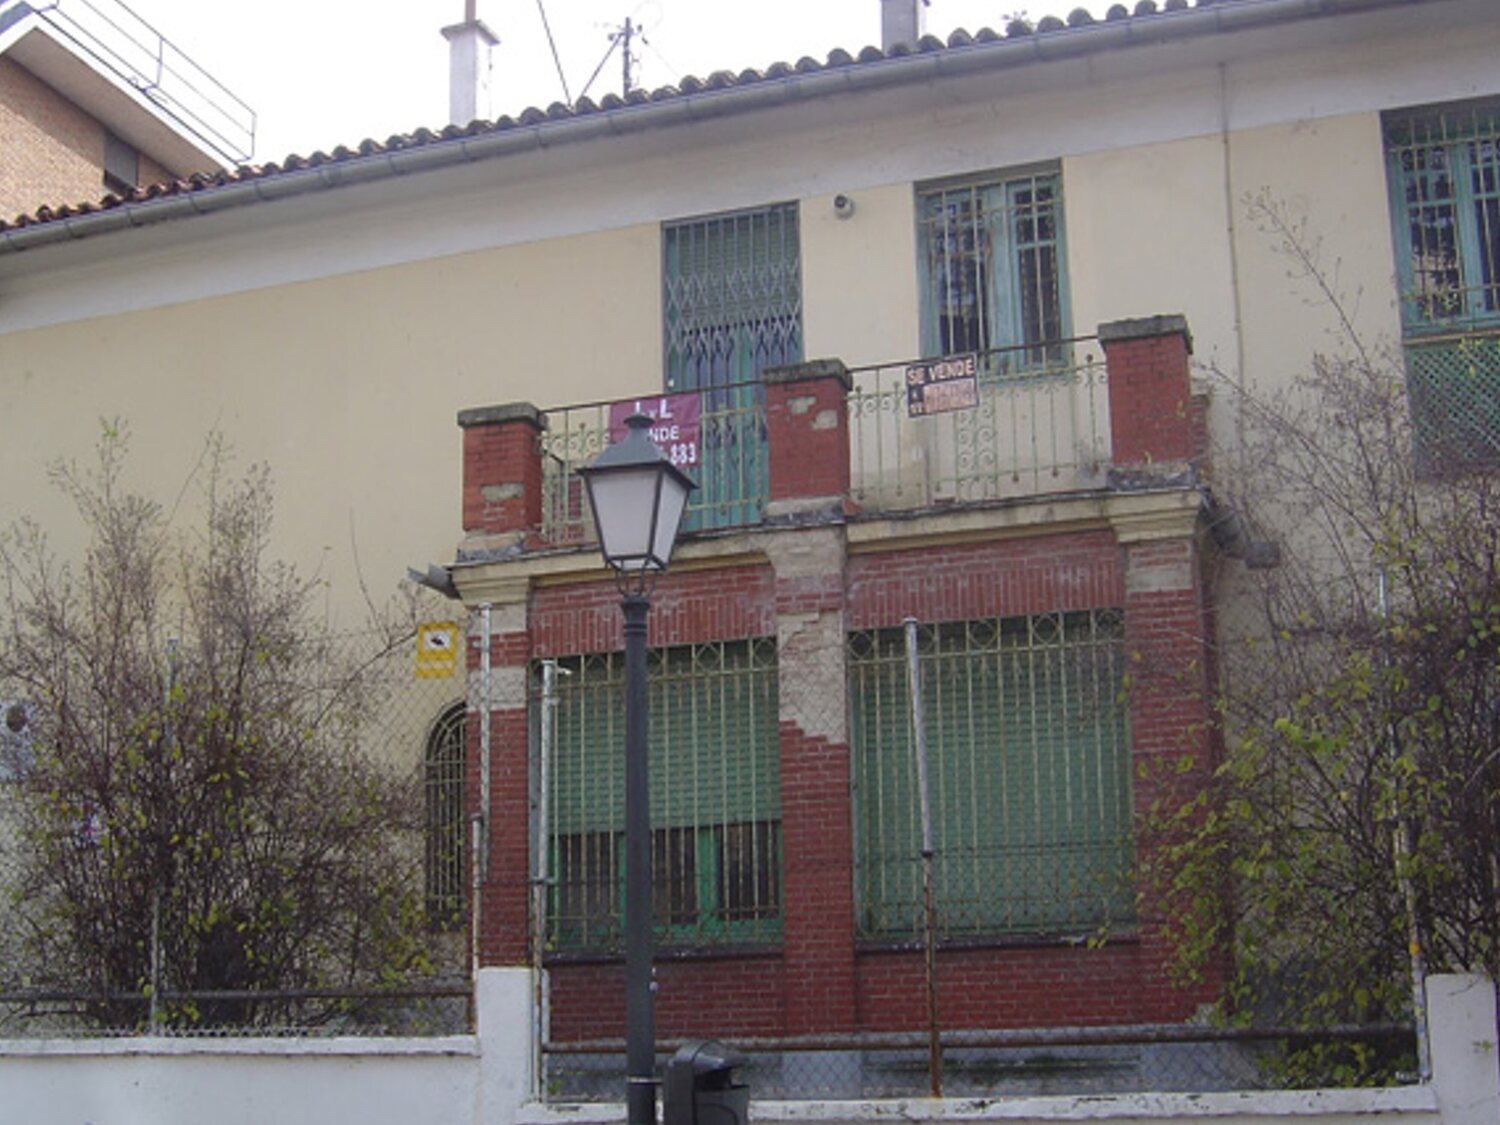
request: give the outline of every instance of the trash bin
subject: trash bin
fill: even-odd
[[[734,1081],[734,1069],[749,1064],[747,1056],[716,1041],[693,1041],[683,1046],[666,1065],[663,1125],[746,1125],[748,1118],[749,1086]]]

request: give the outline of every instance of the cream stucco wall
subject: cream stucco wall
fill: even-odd
[[[1241,35],[1220,58],[1215,36],[1047,63],[1022,62],[949,82],[923,80],[714,118],[709,97],[655,128],[308,194],[0,256],[0,525],[28,512],[56,519],[44,466],[57,455],[86,455],[104,417],[127,417],[135,436],[135,479],[170,500],[191,472],[206,433],[221,430],[245,461],[269,461],[280,493],[277,551],[329,577],[337,606],[356,607],[355,563],[378,598],[413,564],[450,560],[459,531],[459,408],[524,399],[545,407],[645,393],[660,385],[660,223],[775,200],[800,204],[805,354],[858,365],[906,361],[919,351],[915,193],[926,180],[1047,162],[1062,169],[1073,331],[1086,335],[1103,321],[1168,311],[1187,314],[1201,362],[1252,382],[1283,380],[1304,367],[1311,350],[1336,344],[1336,317],[1246,212],[1246,199],[1263,192],[1304,225],[1366,334],[1394,333],[1393,265],[1378,125],[1382,108],[1493,91],[1500,27],[1479,0],[1448,0],[1440,27],[1408,8]],[[852,218],[837,218],[831,200],[840,192],[855,200]]]
[[[855,210],[844,219],[834,209],[834,194],[822,194],[804,199],[801,208],[802,259],[805,300],[804,325],[805,354],[809,358],[837,357],[852,367],[912,358],[919,354],[920,338],[914,193],[908,182],[849,193]]]
[[[276,547],[304,567],[321,567],[347,601],[354,599],[354,559],[373,590],[388,591],[409,565],[450,558],[458,524],[459,408],[523,396],[548,406],[619,396],[659,386],[659,293],[639,280],[656,276],[659,254],[655,227],[636,227],[551,242],[526,244],[17,333],[0,338],[1,522],[55,510],[45,482],[45,466],[60,455],[85,455],[99,434],[100,418],[125,418],[133,434],[132,477],[169,501],[191,473],[207,433],[217,430],[233,444],[240,462],[265,461],[272,467],[279,495]],[[59,548],[77,545],[65,529]]]
[[[1364,344],[1373,347],[1399,339],[1394,257],[1379,115],[1364,113],[1248,130],[1232,137],[1238,291],[1245,351],[1244,376],[1247,386],[1283,385],[1288,378],[1307,372],[1313,352],[1351,354],[1352,344],[1340,321],[1343,314]],[[1318,274],[1331,290],[1324,293]]]
[[[1064,190],[1075,329],[1086,334],[1105,321],[1157,312],[1184,312],[1193,333],[1197,366],[1235,386],[1275,388],[1308,371],[1313,353],[1351,354],[1355,344],[1350,331],[1368,348],[1399,339],[1389,212],[1378,113],[1362,113],[1304,120],[1081,155],[1064,160]],[[1215,409],[1216,432],[1223,439],[1230,432],[1229,403],[1222,392]]]
[[[1063,161],[1063,183],[1069,276],[1075,332],[1087,335],[1103,322],[1161,312],[1186,314],[1199,358],[1234,353],[1235,337],[1232,274],[1220,138],[1205,136],[1085,154]]]

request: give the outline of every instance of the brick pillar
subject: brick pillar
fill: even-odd
[[[462,525],[466,534],[524,533],[539,528],[541,520],[541,465],[539,436],[546,423],[540,412],[529,403],[513,403],[504,405],[463,410],[458,413],[458,424],[463,430],[462,505]]]
[[[529,731],[527,719],[527,671],[530,654],[527,585],[524,579],[497,593],[490,603],[490,681],[487,694],[490,714],[490,806],[488,818],[488,865],[482,885],[479,942],[481,965],[520,965],[528,962],[530,865],[529,842]],[[470,626],[466,774],[466,807],[471,814],[481,811],[481,718],[486,692],[481,672],[482,616],[476,607]]]
[[[841,526],[782,531],[766,544],[775,574],[779,682],[779,735],[783,870],[784,1030],[788,1035],[854,1031],[857,1025],[853,931],[852,834],[844,636],[845,545]]]
[[[1112,460],[1116,465],[1191,461],[1201,453],[1198,436],[1202,429],[1194,407],[1188,360],[1193,346],[1184,316],[1162,315],[1154,317],[1116,321],[1099,325],[1098,336],[1105,354],[1111,422]]]
[[[1154,873],[1153,852],[1168,842],[1151,827],[1157,815],[1179,808],[1209,783],[1216,761],[1212,701],[1214,689],[1211,623],[1196,535],[1196,505],[1185,503],[1175,511],[1143,512],[1116,525],[1125,565],[1125,639],[1130,685],[1128,702],[1138,863],[1143,872],[1139,911],[1145,977],[1139,998],[1141,1020],[1171,1022],[1191,1016],[1198,1005],[1216,999],[1223,959],[1208,966],[1202,984],[1180,989],[1168,982],[1166,968],[1174,953],[1168,928],[1172,907],[1162,899],[1163,883]]]
[[[845,365],[836,358],[765,370],[769,473],[768,516],[804,508],[818,501],[836,500],[841,509],[850,489],[850,466],[847,397],[853,383]]]

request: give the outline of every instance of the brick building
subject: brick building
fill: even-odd
[[[0,220],[25,215],[127,194],[139,188],[221,171],[230,163],[247,160],[253,143],[254,113],[119,0],[38,5],[19,0],[0,0]]]
[[[886,989],[895,974],[914,979],[913,822],[900,659],[904,618],[917,617],[933,693],[929,711],[942,823],[970,836],[943,840],[944,1010],[983,1006],[993,1021],[1051,1018],[1030,1002],[1065,998],[1041,967],[1134,964],[1139,987],[1087,991],[1056,1019],[1110,1018],[1107,1002],[1150,1016],[1161,929],[1137,899],[1149,751],[1198,728],[1213,568],[1201,565],[1200,479],[1167,468],[1237,438],[1233,393],[1215,395],[1200,426],[1179,381],[1180,332],[1079,336],[1157,310],[1181,311],[1194,332],[1194,362],[1227,390],[1274,394],[1353,337],[1404,362],[1420,445],[1492,463],[1500,428],[1499,180],[1500,30],[1493,0],[1149,0],[1071,16],[922,35],[922,2],[870,3],[827,54],[382,138],[91,203],[0,220],[0,517],[37,516],[64,551],[77,546],[47,487],[47,465],[92,449],[100,416],[127,420],[142,480],[188,480],[212,431],[279,479],[275,551],[329,580],[331,617],[347,627],[413,563],[453,558],[454,412],[482,403],[536,402],[547,409],[468,412],[463,554],[453,570],[468,607],[490,606],[493,709],[466,705],[456,679],[399,741],[428,782],[428,919],[440,927],[477,912],[486,963],[517,963],[538,944],[552,961],[559,1032],[588,983],[616,972],[614,768],[583,753],[612,719],[619,615],[583,535],[575,467],[602,449],[608,410],[557,404],[685,394],[696,403],[703,462],[693,525],[652,617],[664,694],[656,724],[679,748],[657,775],[705,779],[706,790],[662,789],[663,1027],[723,1026],[684,981],[739,979],[755,1001],[736,1018],[756,1027],[891,1026],[914,994]],[[906,409],[905,360],[981,355],[974,406],[915,418]],[[962,759],[973,745],[1037,745],[1060,724],[1075,770],[1049,805],[1018,806],[1040,767]],[[496,807],[480,910],[463,872],[476,791],[461,792],[466,724],[470,772],[486,724]],[[1036,970],[1013,1009],[961,985],[960,966]],[[1286,244],[1299,231],[1350,300],[1337,308]],[[832,380],[788,396],[761,376],[780,367]],[[1200,654],[1171,677],[1147,643]],[[913,19],[869,47],[879,16],[899,7]],[[36,15],[0,27],[0,59],[21,60],[12,39]],[[542,744],[557,813],[540,825]],[[549,900],[527,909],[527,886],[544,859]],[[1015,839],[990,825],[984,800],[1007,813]],[[848,454],[805,460],[847,432]],[[798,440],[773,440],[782,421],[811,427]],[[460,629],[462,615],[442,605],[431,624]]]
[[[904,622],[916,621],[932,789],[940,1019],[950,1029],[1179,1021],[1216,996],[1217,979],[1186,990],[1167,983],[1163,907],[1144,880],[1153,803],[1189,793],[1214,760],[1209,721],[1212,550],[1204,534],[1201,428],[1188,374],[1189,334],[1181,316],[1102,325],[1103,364],[1073,352],[1028,389],[980,373],[976,405],[952,414],[915,415],[876,372],[823,360],[766,371],[763,396],[734,435],[700,416],[697,429],[701,494],[671,570],[655,591],[651,616],[652,807],[659,1034],[785,1036],[912,1030],[926,1026],[920,853]],[[623,836],[619,596],[584,533],[570,453],[589,426],[577,414],[515,405],[463,413],[465,542],[452,574],[466,602],[488,607],[491,671],[481,676],[478,636],[471,655],[471,706],[491,710],[486,752],[471,721],[469,763],[491,762],[488,862],[477,894],[482,961],[527,964],[540,940],[550,977],[552,1038],[591,1039],[621,1026]],[[879,487],[892,474],[862,427],[873,400],[897,442],[939,458],[953,437],[932,429],[988,410],[987,453],[1005,453],[1018,414],[1035,413],[1039,394],[1074,405],[1098,395],[1112,420],[1095,465],[1051,466],[1036,493],[938,496],[893,503]],[[744,450],[724,459],[732,438],[764,446],[765,496],[757,518],[706,527],[727,473],[743,473]],[[469,808],[480,808],[480,774],[470,768]]]

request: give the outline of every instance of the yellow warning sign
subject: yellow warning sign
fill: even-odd
[[[443,678],[452,676],[457,672],[458,636],[458,625],[453,622],[429,622],[418,626],[414,674],[415,678]]]

